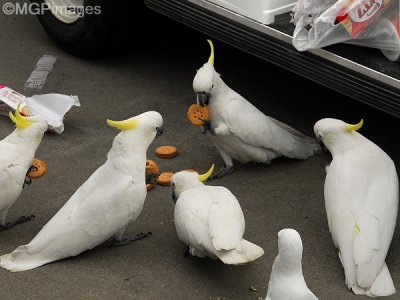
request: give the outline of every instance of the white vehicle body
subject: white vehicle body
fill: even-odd
[[[210,0],[208,1],[225,8],[244,16],[266,25],[271,24],[275,22],[275,16],[285,13],[291,10],[296,2],[296,0],[254,0],[250,1],[246,0]]]
[[[334,90],[400,118],[400,64],[389,60],[383,56],[381,52],[368,48],[339,44],[320,49],[298,52],[292,45],[294,26],[291,22],[290,11],[297,0],[153,0],[112,2],[108,0],[97,0],[96,5],[100,7],[101,15],[68,16],[49,12],[42,16],[38,16],[45,30],[66,50],[80,56],[91,57],[117,42],[112,41],[117,31],[121,32],[120,24],[122,20],[129,20],[135,23],[138,28],[156,16],[146,9],[145,5],[150,9],[202,32],[213,38],[224,42]],[[76,8],[71,11],[79,11],[79,7],[90,6],[90,0],[30,0],[37,3],[44,2],[51,6],[64,6]],[[126,25],[123,29],[127,29],[126,37],[135,37],[134,27]]]

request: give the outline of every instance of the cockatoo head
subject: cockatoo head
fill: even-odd
[[[292,229],[282,229],[278,234],[278,240],[279,256],[286,261],[290,262],[293,261],[297,261],[302,258],[303,247],[301,238],[299,234],[296,230]]]
[[[197,98],[198,103],[203,106],[208,105],[212,94],[215,87],[217,83],[217,79],[221,76],[217,73],[214,68],[214,48],[213,44],[211,40],[206,40],[209,42],[211,49],[211,54],[209,59],[207,63],[206,63],[198,70],[193,82],[193,88]]]
[[[208,172],[204,174],[200,175],[196,172],[190,171],[182,171],[174,174],[172,178],[171,184],[172,190],[172,198],[175,203],[180,196],[184,191],[185,191],[195,187],[204,185],[203,181],[204,182],[210,177],[214,170],[214,163]]]
[[[359,130],[363,125],[363,119],[357,124],[348,124],[340,120],[336,119],[329,118],[325,118],[318,121],[314,126],[314,132],[318,141],[322,142],[328,149],[331,153],[339,148],[345,148],[350,146],[351,141],[357,133],[355,131]]]
[[[15,124],[19,135],[26,137],[41,138],[46,130],[48,129],[48,124],[46,120],[41,117],[37,116],[24,117],[20,113],[20,104],[18,104],[17,108],[14,115],[10,110],[9,114],[10,118]]]
[[[114,144],[116,143],[124,148],[128,147],[133,144],[143,146],[147,148],[152,142],[156,136],[162,135],[163,129],[163,119],[160,113],[153,111],[148,111],[137,116],[121,121],[117,121],[107,120],[107,124],[112,127],[119,129],[121,132],[116,138]]]

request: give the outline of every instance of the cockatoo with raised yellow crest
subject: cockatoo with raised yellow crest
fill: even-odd
[[[213,172],[214,166],[205,175],[200,175],[196,172],[190,172],[184,171],[174,174],[172,178],[172,197],[175,202],[174,221],[179,239],[189,247],[188,250],[193,256],[202,257],[209,257],[215,259],[219,259],[226,264],[231,264],[235,265],[246,264],[258,258],[264,254],[262,248],[244,239],[243,236],[245,229],[245,222],[242,210],[237,199],[229,190],[224,187],[218,186],[207,186],[202,182],[206,181]]]
[[[112,147],[108,154],[107,161],[93,173],[90,177],[43,228],[30,243],[19,247],[11,253],[0,257],[0,266],[14,272],[32,269],[51,262],[71,256],[76,256],[82,252],[93,248],[110,238],[115,237],[117,245],[123,245],[146,236],[142,234],[129,238],[124,238],[123,234],[129,222],[135,220],[142,210],[147,193],[145,179],[146,153],[149,146],[157,135],[161,133],[163,121],[162,117],[158,112],[150,111],[123,121],[114,121],[108,120],[109,125],[122,131],[114,139]]]
[[[399,181],[394,163],[388,155],[378,146],[356,131],[363,126],[363,121],[355,125],[347,124],[340,120],[327,118],[318,121],[313,128],[317,139],[321,140],[334,157],[327,171],[324,192],[328,223],[334,244],[339,249],[339,258],[344,268],[347,287],[357,294],[365,294],[369,296],[387,296],[395,293],[395,288],[385,260],[393,235],[397,219],[399,196]]]
[[[11,111],[9,114],[11,119],[16,125],[16,129],[9,135],[0,142],[0,230],[4,230],[9,229],[16,225],[24,222],[30,220],[33,216],[26,217],[24,216],[12,222],[6,222],[7,213],[16,200],[18,199],[22,191],[27,173],[32,164],[36,151],[41,142],[48,125],[46,121],[39,116],[23,117],[20,113],[20,106],[19,104],[14,115]]]
[[[209,60],[198,70],[193,82],[193,87],[197,97],[197,102],[202,105],[208,105],[212,120],[205,120],[204,132],[209,132],[212,140],[226,165],[215,175],[211,179],[220,178],[234,171],[233,159],[242,163],[255,162],[269,164],[275,158],[283,156],[296,159],[306,159],[314,154],[314,151],[319,149],[319,145],[311,138],[306,136],[292,128],[264,114],[244,98],[226,85],[214,68],[214,47],[212,41],[208,40],[211,47],[211,54]]]

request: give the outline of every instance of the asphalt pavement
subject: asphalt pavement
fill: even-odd
[[[301,234],[304,246],[303,261],[304,276],[309,287],[319,298],[328,300],[369,299],[349,292],[344,284],[344,274],[327,226],[323,195],[326,158],[317,156],[304,161],[277,159],[270,165],[239,165],[236,173],[210,184],[228,187],[240,201],[246,220],[245,238],[261,246],[266,255],[246,266],[228,266],[218,261],[190,257],[184,258],[185,245],[178,240],[173,221],[174,204],[168,187],[158,186],[148,193],[144,209],[138,219],[128,227],[127,234],[151,231],[153,236],[125,247],[110,248],[111,240],[88,252],[26,272],[16,273],[0,270],[0,299],[265,299],[270,270],[277,253],[277,232],[283,228],[294,228]],[[105,160],[117,131],[105,124],[106,119],[124,119],[149,110],[158,110],[164,116],[165,130],[163,136],[155,140],[148,152],[148,159],[155,159],[162,171],[178,171],[184,169],[194,169],[205,173],[214,162],[219,169],[223,163],[208,137],[189,124],[185,117],[188,106],[195,101],[191,84],[196,70],[208,60],[209,50],[205,36],[192,30],[159,17],[163,28],[149,30],[147,40],[126,51],[97,60],[83,60],[64,52],[47,36],[34,16],[6,16],[0,13],[0,83],[22,92],[24,84],[38,59],[46,53],[59,56],[45,91],[79,96],[82,106],[71,111],[65,119],[65,131],[62,135],[46,134],[36,154],[48,164],[48,174],[25,189],[7,217],[13,219],[25,214],[35,214],[37,219],[0,233],[0,254],[5,254],[30,241],[76,190]],[[334,117],[354,124],[364,117],[365,125],[360,132],[382,147],[399,166],[400,158],[399,133],[399,120],[375,109],[221,43],[215,40],[216,53],[215,67],[227,84],[245,97],[264,112],[312,136],[314,123],[323,117]],[[387,261],[395,286],[400,289],[400,232],[396,230]],[[155,157],[154,148],[161,145],[176,145],[180,156],[166,160]],[[0,117],[0,139],[13,131],[13,124],[5,117]],[[395,295],[386,299],[400,299]]]

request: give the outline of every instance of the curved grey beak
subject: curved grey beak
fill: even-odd
[[[172,196],[171,194],[174,203],[176,203],[177,199],[176,200],[176,195],[174,191],[172,191]]]
[[[197,101],[201,106],[207,106],[209,104],[210,98],[210,94],[209,94],[205,92],[198,92],[196,93]]]
[[[322,140],[320,138],[316,137],[316,139],[315,139],[317,143],[320,147],[319,149],[315,150],[314,149],[314,154],[320,155],[319,154],[327,153],[329,152]]]
[[[156,136],[161,136],[163,133],[164,132],[164,128],[162,126],[157,129],[157,133]]]

